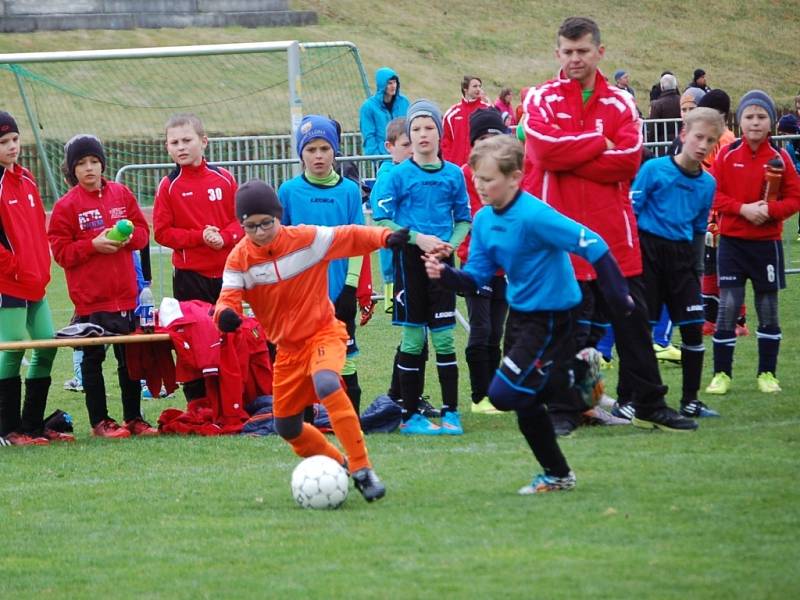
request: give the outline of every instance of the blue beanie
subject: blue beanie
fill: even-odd
[[[302,156],[303,148],[311,141],[318,138],[323,139],[329,143],[333,149],[334,154],[338,154],[339,148],[339,138],[337,128],[334,122],[330,119],[326,117],[318,115],[307,115],[302,120],[296,134],[296,149],[298,156]]]
[[[751,90],[744,94],[740,100],[736,113],[736,121],[741,122],[742,114],[747,107],[752,106],[758,106],[764,109],[769,116],[771,127],[776,123],[776,111],[774,102],[768,94],[764,91],[755,89]]]
[[[783,133],[793,135],[800,133],[800,125],[796,116],[792,114],[786,114],[780,118],[777,129],[779,133]]]
[[[625,71],[621,69],[614,72],[613,78],[615,82],[617,81],[626,74],[626,71]]]
[[[411,124],[414,119],[420,117],[429,117],[433,119],[441,139],[443,129],[442,126],[442,116],[438,107],[432,102],[426,99],[418,99],[409,106],[406,116],[406,134],[410,139]]]

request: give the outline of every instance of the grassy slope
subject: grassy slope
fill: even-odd
[[[800,3],[796,0],[746,2],[742,0],[669,3],[646,0],[597,1],[590,4],[571,0],[555,3],[542,1],[489,3],[476,0],[432,3],[382,2],[379,10],[367,9],[364,0],[293,0],[293,8],[318,10],[321,24],[307,28],[143,30],[118,32],[90,31],[4,35],[0,40],[0,52],[10,52],[171,45],[293,39],[304,41],[351,40],[358,45],[371,79],[374,68],[387,63],[399,71],[405,92],[413,97],[428,96],[445,107],[457,100],[459,79],[465,71],[480,74],[492,96],[505,83],[518,88],[551,77],[557,66],[553,57],[554,34],[561,19],[572,14],[587,14],[599,21],[608,50],[604,68],[609,74],[619,67],[629,70],[642,107],[646,110],[647,92],[664,68],[675,71],[682,86],[689,82],[693,69],[701,65],[707,72],[711,86],[726,89],[734,99],[753,86],[770,91],[780,105],[789,105],[798,88],[796,68],[796,36]]]

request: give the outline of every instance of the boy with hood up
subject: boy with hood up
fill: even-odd
[[[362,152],[367,155],[379,155],[385,153],[384,143],[386,127],[391,120],[398,117],[405,117],[409,106],[408,98],[401,94],[399,77],[394,70],[388,67],[382,67],[377,70],[375,75],[376,85],[376,92],[363,103],[360,110],[360,129],[362,137]]]

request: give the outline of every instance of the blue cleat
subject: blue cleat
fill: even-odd
[[[720,417],[720,413],[710,408],[701,401],[697,400],[694,400],[687,403],[682,403],[681,405],[680,414],[686,417],[695,418]]]
[[[440,433],[443,435],[463,435],[464,431],[460,419],[459,413],[456,411],[448,411],[441,417],[441,429]]]
[[[531,483],[517,490],[519,495],[529,495],[555,491],[561,491],[570,490],[574,488],[576,484],[576,477],[571,470],[565,477],[556,477],[543,474],[539,474],[534,477]]]
[[[404,435],[439,435],[442,431],[441,427],[433,423],[421,414],[417,413],[412,416],[409,420],[400,424],[400,433]]]

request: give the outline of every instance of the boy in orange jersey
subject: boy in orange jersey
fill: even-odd
[[[344,324],[336,320],[333,306],[328,296],[328,263],[336,259],[367,254],[379,248],[403,246],[408,240],[408,230],[393,231],[383,228],[349,225],[332,228],[320,226],[281,226],[283,209],[273,189],[260,180],[251,180],[240,187],[236,195],[236,214],[247,235],[232,249],[225,266],[222,289],[215,311],[215,320],[223,332],[235,331],[241,322],[242,301],[247,301],[270,339],[277,347],[273,392],[276,430],[300,456],[326,455],[349,468],[356,487],[368,502],[385,496],[385,487],[371,467],[357,415],[343,388],[340,373],[345,361],[347,334]],[[314,427],[303,421],[304,408],[318,399],[328,409],[334,431],[345,450],[348,459]]]

